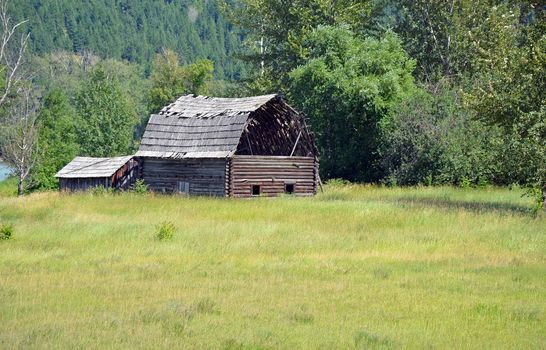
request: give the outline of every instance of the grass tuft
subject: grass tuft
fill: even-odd
[[[0,240],[9,240],[13,238],[14,233],[14,229],[13,225],[10,225],[6,224],[4,225],[0,225]]]
[[[156,229],[156,238],[161,241],[166,240],[171,240],[174,236],[176,229],[174,224],[173,223],[169,221],[165,221],[158,225]]]

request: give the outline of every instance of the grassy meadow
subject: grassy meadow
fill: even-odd
[[[137,348],[240,349],[430,349],[451,348],[478,349],[546,349],[546,215],[533,216],[529,211],[530,201],[518,190],[499,189],[415,188],[386,188],[352,185],[330,188],[315,197],[240,200],[128,194],[109,195],[38,193],[21,198],[0,196],[0,223],[14,225],[14,239],[0,241],[0,348],[75,348],[106,349]],[[155,240],[158,223],[172,221],[177,229],[172,240]]]

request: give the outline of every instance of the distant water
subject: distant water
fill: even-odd
[[[11,171],[7,164],[3,162],[0,161],[0,181],[2,181],[6,179],[10,173]]]

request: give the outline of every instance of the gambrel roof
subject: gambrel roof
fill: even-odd
[[[55,177],[60,178],[96,178],[111,177],[134,156],[123,156],[121,157],[102,158],[88,157],[77,157],[74,159],[56,174]]]
[[[183,96],[164,108],[157,114],[151,116],[142,139],[141,144],[136,156],[141,157],[170,158],[224,158],[233,156],[241,147],[241,141],[245,133],[256,123],[258,115],[267,115],[269,128],[284,129],[275,131],[277,138],[282,138],[293,146],[297,136],[293,131],[295,123],[299,123],[299,114],[287,105],[282,97],[275,94],[243,98],[218,98],[189,95]],[[251,139],[247,136],[249,153],[252,146],[252,142],[256,142],[255,148],[262,147],[265,142],[264,136],[261,141]],[[281,152],[273,150],[269,153]]]

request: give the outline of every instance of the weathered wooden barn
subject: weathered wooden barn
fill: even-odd
[[[81,157],[77,157],[68,164],[55,175],[59,180],[60,190],[77,191],[82,191],[97,187],[113,188],[120,189],[128,189],[139,176],[139,170],[138,161],[131,156],[125,156],[121,157],[103,158]]]
[[[317,192],[318,178],[318,154],[312,134],[308,130],[303,116],[288,105],[280,95],[270,95],[245,98],[214,98],[202,96],[186,95],[150,117],[137,156],[141,164],[142,178],[151,190],[159,192],[240,197],[271,196],[286,193],[298,195],[311,195]]]

